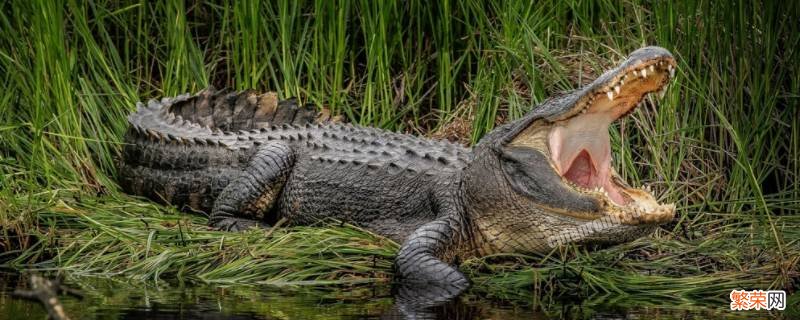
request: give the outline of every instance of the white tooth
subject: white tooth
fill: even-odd
[[[663,99],[666,93],[666,87],[663,88],[665,89],[660,90],[658,94],[659,95],[659,99]]]
[[[642,78],[645,78],[647,76],[646,71],[647,70],[643,69],[642,68],[641,73]]]
[[[670,77],[674,77],[675,73],[675,68],[673,68],[670,64],[669,71]]]
[[[620,94],[621,91],[621,87],[618,85],[614,87],[614,91],[618,94]]]
[[[621,81],[620,79],[620,85],[624,85],[625,81],[623,78]]]
[[[611,101],[613,100],[613,93],[610,91],[607,92],[607,96],[610,102]]]
[[[655,67],[654,65],[650,65],[650,66],[649,68],[652,73],[655,73]]]

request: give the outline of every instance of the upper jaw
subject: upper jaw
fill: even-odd
[[[633,97],[638,99],[633,103],[627,103],[625,108],[616,108],[615,119],[625,116],[633,110],[635,106],[639,104],[647,93],[666,90],[668,82],[674,77],[676,62],[672,55],[665,49],[658,47],[646,47],[635,51],[617,67],[607,71],[590,84],[578,90],[571,95],[571,101],[566,101],[571,107],[547,114],[546,119],[552,122],[565,120],[589,111],[589,107],[605,100],[610,101],[605,105],[619,105],[620,99],[625,99],[625,102],[630,102]],[[630,95],[623,95],[623,88],[635,81],[647,81],[652,90]]]

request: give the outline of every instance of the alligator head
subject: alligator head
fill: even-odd
[[[607,244],[629,241],[651,232],[657,225],[673,220],[675,205],[659,203],[648,188],[632,188],[613,168],[608,125],[632,112],[650,93],[663,92],[673,77],[676,63],[669,51],[658,47],[645,47],[634,52],[618,66],[606,72],[587,86],[545,101],[522,118],[493,130],[475,147],[475,160],[467,167],[463,185],[470,214],[485,243],[478,250],[484,253],[503,252],[545,252],[559,245],[571,243]]]

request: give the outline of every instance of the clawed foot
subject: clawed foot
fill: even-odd
[[[250,229],[250,228],[257,227],[262,229],[266,229],[270,228],[270,225],[257,221],[248,219],[234,218],[227,218],[216,222],[212,224],[212,228],[224,231],[238,232]]]

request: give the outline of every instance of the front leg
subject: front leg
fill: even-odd
[[[396,276],[403,280],[423,285],[443,286],[461,291],[469,286],[469,281],[455,266],[451,265],[464,238],[463,222],[458,214],[453,212],[421,226],[412,233],[401,247],[395,262]]]
[[[209,222],[212,227],[223,230],[236,231],[243,230],[253,226],[267,227],[262,221],[264,215],[273,205],[277,199],[293,167],[295,158],[293,152],[289,146],[279,142],[273,142],[260,146],[240,175],[224,188],[215,201],[210,217]]]

